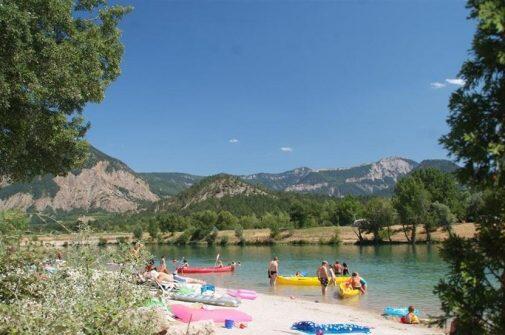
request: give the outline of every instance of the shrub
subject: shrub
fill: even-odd
[[[141,226],[139,225],[138,225],[134,228],[133,233],[133,235],[135,239],[139,240],[142,239],[143,234],[143,230]]]
[[[208,245],[213,245],[215,242],[217,238],[219,230],[215,227],[214,227],[209,234],[205,238]]]
[[[218,243],[222,246],[224,246],[228,245],[229,241],[229,240],[228,236],[222,236],[220,242]]]
[[[190,242],[193,235],[193,230],[192,228],[188,228],[180,235],[179,236],[174,242],[176,245],[185,245],[189,243]]]
[[[341,244],[340,231],[339,227],[336,227],[333,235],[327,242],[328,244],[335,245],[339,245]]]
[[[239,240],[243,238],[243,230],[244,230],[242,226],[241,225],[237,225],[235,228],[235,235]]]

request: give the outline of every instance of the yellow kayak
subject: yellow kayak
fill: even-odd
[[[288,285],[309,286],[319,286],[320,284],[319,279],[316,277],[291,276],[290,276],[278,276],[276,280],[276,283],[280,285]],[[347,277],[336,277],[335,280],[335,284],[339,284],[344,282],[348,280],[350,278],[346,276]]]
[[[362,290],[356,289],[351,288],[353,287],[347,286],[345,282],[339,284],[339,294],[341,298],[348,298],[360,295]]]

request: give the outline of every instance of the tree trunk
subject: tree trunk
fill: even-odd
[[[426,236],[426,240],[429,244],[431,241],[431,232],[429,228],[425,228]]]
[[[404,233],[405,237],[408,243],[409,242],[411,241],[407,233],[407,229],[405,225],[406,224],[402,224],[403,229],[402,229]]]
[[[417,240],[417,224],[413,224],[412,226],[412,230],[411,235],[410,243],[415,244]]]

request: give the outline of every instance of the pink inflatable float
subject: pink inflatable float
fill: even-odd
[[[177,318],[186,323],[190,322],[190,321],[211,320],[215,322],[223,322],[226,320],[232,320],[236,322],[248,322],[252,321],[252,317],[245,313],[237,310],[229,309],[219,309],[209,310],[193,308],[186,306],[177,304],[171,306],[171,311]]]
[[[227,291],[227,294],[233,297],[245,299],[253,300],[257,298],[257,295],[255,291],[249,290],[240,289],[238,290],[231,290],[231,289]]]

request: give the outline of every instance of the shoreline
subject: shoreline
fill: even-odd
[[[374,245],[371,239],[371,235],[364,235],[367,240],[360,242],[353,227],[347,226],[340,227],[319,227],[300,229],[284,230],[276,239],[270,238],[270,229],[247,229],[243,231],[243,244],[233,230],[227,230],[219,231],[216,240],[212,245],[221,247],[232,246],[290,245]],[[22,244],[32,243],[52,247],[64,247],[81,243],[101,246],[114,245],[124,242],[131,243],[136,240],[132,233],[94,233],[85,241],[78,241],[79,235],[75,233],[51,235],[28,235],[23,238]],[[161,234],[158,238],[152,239],[148,234],[144,234],[141,241],[145,244],[151,244],[185,246],[208,246],[205,240],[182,244],[176,243],[182,232]],[[426,241],[426,234],[422,228],[418,228],[418,239],[416,244],[435,244],[443,242],[448,236],[447,232],[439,229],[431,234],[431,242]],[[400,226],[393,226],[391,240],[382,241],[377,245],[388,245],[409,244]],[[471,239],[475,235],[476,229],[474,223],[460,223],[453,226],[454,234]],[[338,229],[339,242],[335,243],[333,237]]]
[[[251,315],[253,319],[244,329],[237,329],[238,324],[232,329],[227,329],[221,324],[216,324],[216,334],[222,335],[235,334],[251,335],[258,334],[266,335],[285,334],[305,334],[291,329],[292,323],[300,321],[313,321],[317,323],[351,323],[371,328],[371,334],[378,335],[400,335],[404,334],[423,335],[444,335],[443,329],[433,327],[429,328],[421,324],[417,325],[411,325],[403,324],[396,320],[386,318],[367,309],[337,304],[331,304],[323,302],[316,302],[299,298],[293,299],[286,297],[263,293],[258,293],[256,300],[247,300],[243,299],[241,304],[236,309]],[[170,301],[170,304],[180,304],[176,301]],[[221,287],[219,293],[226,292]]]

